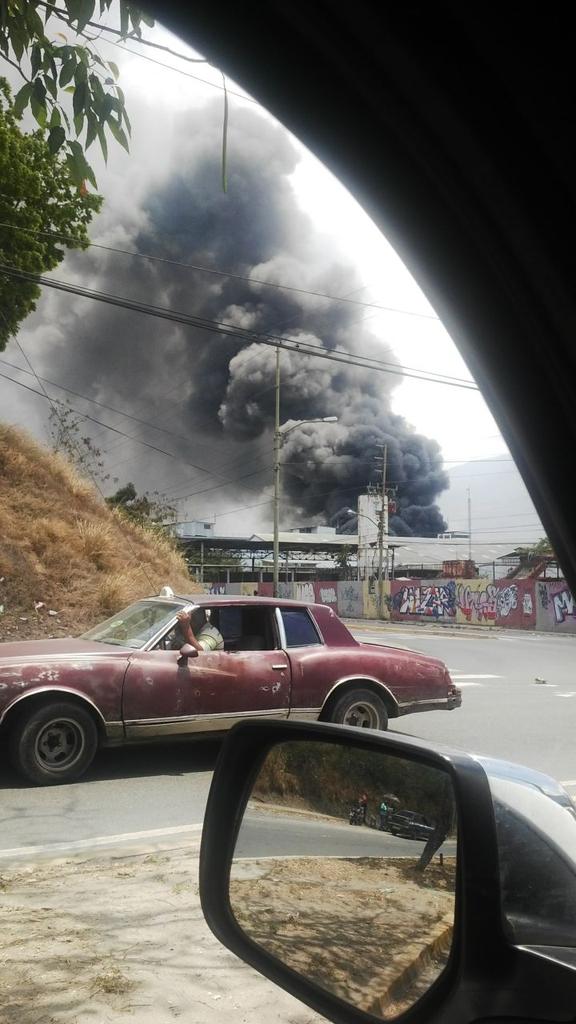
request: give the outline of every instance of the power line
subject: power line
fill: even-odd
[[[392,368],[383,361],[376,358],[352,354],[337,348],[329,349],[311,343],[263,333],[252,333],[228,323],[200,317],[163,307],[144,303],[108,293],[75,285],[42,275],[32,274],[4,264],[0,264],[0,271],[10,278],[31,282],[38,285],[102,302],[132,311],[203,330],[235,338],[242,342],[259,343],[303,355],[307,355],[361,368],[463,389],[479,393],[479,389],[473,382],[465,383],[426,374],[416,374]]]
[[[207,274],[275,289],[370,309],[440,322],[436,314],[427,314],[371,302],[333,295],[316,291],[250,277],[199,265],[126,249],[89,240],[88,247],[100,249],[114,254],[134,257]],[[78,240],[71,236],[50,231],[28,228],[7,222],[0,222],[0,227],[19,231],[39,236],[45,236],[57,239],[62,242]],[[9,196],[5,193],[0,193],[7,198],[18,201],[38,201],[33,197],[23,197]],[[455,377],[450,379],[461,380],[465,379]]]
[[[40,377],[36,374],[6,360],[0,358],[0,364],[10,367],[19,371],[36,377],[36,379],[89,402],[97,406],[122,416],[142,425],[166,434],[189,445],[192,441],[189,436],[182,435],[105,403],[44,377]],[[203,471],[215,475],[219,475],[213,471],[204,468]],[[89,418],[83,413],[77,413],[84,418]],[[105,429],[111,429],[107,423]],[[207,444],[199,447],[208,448]]]
[[[168,53],[172,56],[190,63],[201,63],[208,64],[211,63],[204,58],[194,58],[182,53],[177,52],[166,46],[141,37],[133,30],[126,36],[122,31],[100,22],[89,20],[84,24],[103,32],[107,32],[117,37],[133,39],[142,45]],[[48,10],[49,14],[64,22],[75,31],[78,36],[82,37],[82,31],[78,32],[70,18],[68,12],[64,9],[59,8],[50,3],[45,2],[45,0],[37,0],[38,5]]]
[[[106,40],[107,44],[139,58],[147,61],[180,75],[194,80],[223,92],[224,90],[223,86],[217,83],[212,82],[192,73],[165,63],[147,54],[143,54],[113,40]],[[261,107],[261,104],[251,96],[226,88],[228,94]]]
[[[473,518],[474,521],[489,519],[491,520],[498,519],[523,518],[528,516],[539,519],[537,513],[524,512],[522,513],[513,513],[477,516],[475,514]],[[450,516],[450,522],[467,522],[467,518],[462,516],[458,517],[454,517]]]
[[[267,499],[267,500],[256,503],[244,505],[242,506],[227,510],[223,512],[214,513],[215,519],[223,517],[242,511],[273,504],[273,499]],[[206,518],[198,514],[197,519]]]
[[[109,430],[131,440],[136,443],[191,467],[212,475],[218,475],[173,453],[142,440],[135,436],[127,434],[123,431],[104,422],[79,411],[70,406],[72,410],[85,419],[105,427]],[[229,479],[223,478],[223,483],[203,489],[196,493],[204,493],[209,490],[214,490],[260,474],[265,470],[261,470]],[[54,401],[43,391],[35,389],[0,372],[0,377],[9,381],[51,402]],[[62,404],[58,399],[58,404]]]

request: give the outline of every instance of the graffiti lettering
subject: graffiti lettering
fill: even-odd
[[[498,597],[498,588],[491,583],[482,591],[472,589],[468,584],[458,584],[458,606],[467,621],[472,621],[474,616],[479,622],[486,621],[495,621],[497,615]]]
[[[362,583],[358,582],[347,582],[341,581],[337,583],[337,591],[338,611],[341,616],[348,617],[363,616],[365,612],[363,596],[363,590]]]
[[[523,615],[532,615],[533,611],[533,605],[532,596],[529,592],[525,592],[523,599]]]
[[[454,617],[456,613],[456,605],[455,601],[456,593],[455,583],[451,580],[448,584],[413,585],[405,586],[393,597],[392,602],[393,609],[403,615],[421,615],[433,618]]]
[[[565,589],[553,595],[553,603],[555,619],[556,623],[561,623],[565,621],[567,617],[576,615],[574,598],[568,589]]]
[[[511,611],[515,610],[518,605],[518,589],[516,585],[510,585],[500,590],[497,597],[497,608],[498,614],[502,617],[508,617]]]
[[[337,602],[336,587],[329,587],[327,588],[320,588],[320,599],[322,603],[331,604],[336,604]]]
[[[209,593],[216,595],[222,595],[226,594],[226,584],[220,584],[216,583],[210,585]]]
[[[315,598],[314,587],[312,583],[295,583],[295,596],[297,600],[313,603],[315,602]]]

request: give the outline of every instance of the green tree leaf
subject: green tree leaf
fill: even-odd
[[[54,100],[57,100],[58,90],[56,81],[50,75],[46,74],[44,76],[44,82],[48,90],[52,96]]]
[[[105,134],[103,127],[99,123],[97,130],[99,140],[105,162],[107,163],[108,157],[108,149]]]
[[[128,116],[127,112],[125,108],[123,108],[122,113],[122,115],[124,119],[129,136],[131,136],[132,129],[130,120]]]
[[[87,116],[87,123],[88,123],[85,147],[87,150],[95,139],[98,132],[98,121],[94,114],[90,112]]]
[[[19,91],[16,95],[12,109],[15,117],[19,119],[21,117],[24,110],[30,101],[32,93],[32,83],[26,83]]]
[[[74,76],[76,65],[76,58],[75,55],[69,57],[62,66],[59,77],[59,85],[63,87],[67,86]]]
[[[127,139],[123,129],[114,119],[110,119],[107,123],[113,136],[128,153],[129,151],[129,147]]]
[[[68,143],[71,134],[83,132],[88,114],[92,114],[103,128],[101,133],[93,121],[89,122],[86,134],[85,149],[92,145],[97,135],[106,157],[107,143],[105,137],[108,125],[112,137],[126,150],[132,130],[123,93],[117,84],[121,72],[116,62],[104,60],[97,48],[98,35],[83,34],[88,24],[102,18],[112,10],[113,0],[40,0],[0,0],[0,56],[5,55],[12,64],[21,64],[24,77],[30,74],[30,79],[18,93],[14,108],[14,116],[20,118],[29,105],[38,124],[47,128],[63,127]],[[118,0],[121,36],[125,38],[141,38],[143,26],[154,27],[154,19],[141,11],[138,5],[130,0]],[[67,114],[68,102],[65,93],[73,95],[73,126]],[[64,31],[55,31],[54,22],[59,23]],[[59,122],[53,115],[53,109],[59,109]]]
[[[30,61],[31,65],[31,77],[33,78],[38,74],[43,62],[43,56],[41,48],[38,43],[34,43],[31,49]]]
[[[78,23],[77,28],[79,32],[83,31],[89,21],[91,21],[93,17],[95,6],[95,0],[82,0],[80,7],[80,13],[78,17]]]
[[[40,78],[36,78],[33,83],[32,88],[33,97],[41,104],[45,104],[46,88],[44,84]]]
[[[65,130],[60,126],[53,126],[50,130],[48,138],[48,148],[52,154],[56,154],[65,141]]]
[[[57,267],[64,255],[62,245],[56,236],[66,235],[69,248],[84,248],[88,240],[87,229],[93,214],[101,206],[101,198],[81,188],[85,180],[93,180],[93,170],[87,165],[80,145],[79,153],[82,158],[77,164],[67,158],[72,156],[64,147],[65,132],[62,125],[55,123],[58,118],[57,107],[51,108],[49,132],[23,132],[15,115],[10,93],[5,83],[0,82],[0,178],[2,185],[0,192],[0,221],[13,223],[17,217],[18,230],[2,230],[2,257],[6,263],[39,275]],[[21,324],[35,307],[40,291],[34,283],[22,281],[16,283],[0,274],[0,351],[4,348],[9,339],[17,334]],[[47,113],[40,101],[44,87],[40,81],[34,94],[30,82],[19,100],[21,108],[28,102],[34,104],[34,115],[46,124]],[[16,215],[12,197],[21,195],[34,201],[19,204]],[[72,169],[76,180],[72,180]]]
[[[86,81],[80,81],[75,88],[73,96],[73,110],[75,117],[84,112],[88,97],[88,89]]]

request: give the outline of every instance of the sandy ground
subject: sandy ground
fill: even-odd
[[[322,1018],[247,966],[216,942],[204,921],[198,897],[198,839],[171,848],[111,854],[0,868],[0,1024],[104,1024],[126,1020],[146,1024],[166,1024],[177,1019],[194,1024],[321,1024]],[[233,884],[236,907],[241,893],[251,901],[251,913],[236,915],[268,947],[291,957],[294,966],[313,971],[320,984],[332,972],[331,988],[386,1017],[394,1004],[396,1013],[428,986],[445,962],[450,940],[407,973],[434,936],[439,936],[453,916],[453,865],[432,865],[421,878],[415,878],[409,861],[296,859],[285,861],[240,861]]]
[[[324,988],[363,1009],[390,1017],[407,1008],[430,986],[446,964],[450,949],[454,916],[454,861],[433,864],[422,874],[415,870],[417,859],[330,859],[304,858],[240,861],[234,867],[230,899],[235,916],[255,941]]]
[[[314,1024],[324,1020],[244,964],[218,943],[204,922],[198,898],[198,844],[122,857],[106,856],[88,860],[65,860],[0,870],[0,1024],[104,1024],[126,1020],[146,1024],[165,1024],[177,1020],[199,1024]]]

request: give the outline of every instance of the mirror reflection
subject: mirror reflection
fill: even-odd
[[[256,780],[237,839],[230,880],[230,904],[237,921],[251,939],[301,975],[356,1007],[388,1019],[398,1016],[428,990],[446,966],[451,948],[454,918],[456,859],[456,814],[451,780],[446,772],[399,757],[331,743],[281,742],[270,750]]]

